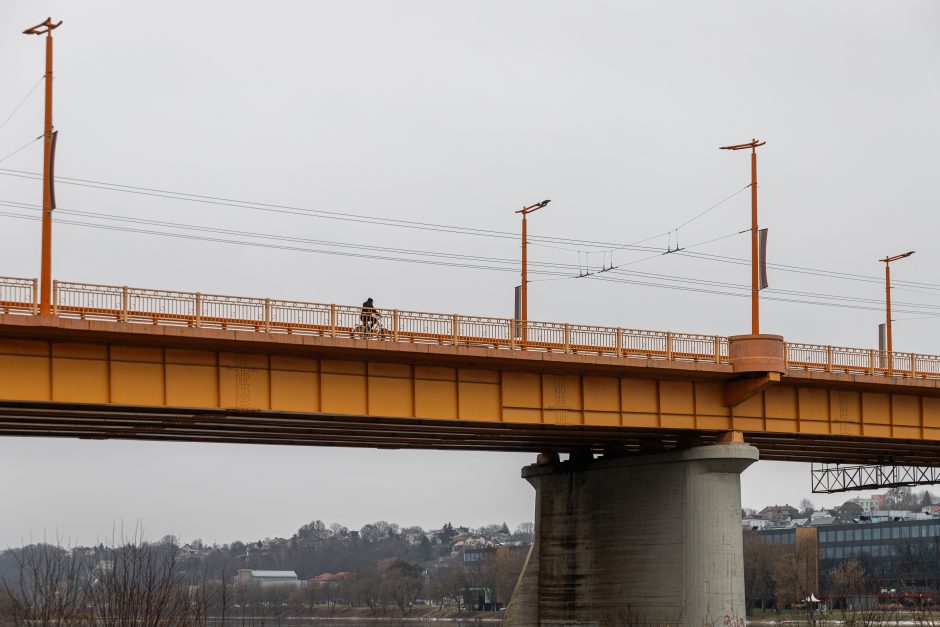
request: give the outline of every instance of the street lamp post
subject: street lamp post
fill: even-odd
[[[44,140],[42,221],[40,289],[40,314],[45,315],[51,314],[51,284],[52,213],[55,204],[52,183],[52,173],[55,136],[52,119],[53,85],[53,44],[52,31],[63,23],[54,23],[50,17],[43,22],[22,32],[28,35],[46,35],[45,107],[43,136]]]
[[[752,208],[751,212],[752,224],[751,232],[752,264],[752,296],[751,300],[752,306],[752,334],[756,335],[760,333],[759,326],[759,291],[761,287],[758,259],[759,255],[758,217],[757,206],[757,163],[756,148],[766,144],[753,138],[749,143],[720,147],[720,149],[733,151],[751,149],[751,172],[752,176],[751,191]]]
[[[887,357],[889,364],[891,363],[893,346],[892,341],[891,289],[890,282],[890,263],[910,256],[916,251],[910,251],[901,254],[878,260],[885,263],[886,316],[886,345]]]
[[[521,291],[521,305],[520,320],[522,327],[522,339],[524,343],[527,337],[525,332],[527,320],[527,215],[547,206],[552,201],[548,200],[544,200],[540,202],[523,208],[514,212],[522,215],[522,235],[521,280],[520,293]]]

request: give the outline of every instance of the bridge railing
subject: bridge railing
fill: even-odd
[[[38,283],[36,279],[30,279],[10,277],[0,277],[0,313],[38,314]]]
[[[363,326],[361,307],[353,306],[80,283],[55,281],[53,287],[53,315],[69,318],[275,333],[480,347],[635,358],[728,363],[728,341],[727,337],[535,321],[520,321],[504,318],[383,309],[376,310],[381,323],[377,328]],[[787,342],[785,349],[788,369],[913,378],[940,378],[940,356]],[[35,315],[39,313],[37,280],[28,278],[0,277],[0,313]]]
[[[940,378],[940,356],[913,353],[891,352],[872,349],[865,349],[809,344],[786,343],[787,367],[791,369],[885,376],[917,378]]]

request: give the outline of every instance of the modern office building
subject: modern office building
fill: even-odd
[[[820,594],[826,595],[829,575],[844,560],[858,560],[878,591],[891,591],[915,593],[929,593],[940,592],[940,518],[932,517],[928,519],[913,519],[876,523],[856,523],[789,529],[768,529],[757,532],[771,545],[801,545],[805,542],[813,544],[817,558],[818,586]]]

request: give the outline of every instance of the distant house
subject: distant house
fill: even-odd
[[[862,509],[863,514],[867,515],[879,509],[880,508],[878,500],[868,497],[857,497],[851,500],[859,505]]]
[[[782,522],[791,520],[799,515],[799,510],[796,508],[786,504],[782,506],[776,505],[764,507],[759,513],[759,516],[764,519],[776,522]]]
[[[235,575],[235,584],[240,586],[245,585],[276,586],[296,586],[301,584],[295,571],[256,570],[246,569],[239,569]]]
[[[333,573],[323,573],[308,580],[309,583],[314,584],[320,584],[335,583],[356,578],[356,573],[344,571],[343,572]]]
[[[816,516],[815,513],[807,522],[804,526],[813,527],[826,526],[836,524],[841,524],[842,522],[839,518],[829,515]]]
[[[487,547],[477,547],[475,548],[464,548],[463,553],[463,559],[464,563],[470,563],[478,561],[482,561],[486,559],[487,555],[492,549],[488,549]]]
[[[531,545],[525,544],[522,542],[517,541],[515,542],[508,542],[497,547],[496,548],[496,559],[503,559],[522,553],[527,554]]]

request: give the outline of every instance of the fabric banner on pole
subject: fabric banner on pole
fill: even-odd
[[[887,368],[888,366],[889,357],[887,353],[887,326],[885,322],[878,325],[878,368]]]
[[[766,263],[767,242],[768,228],[758,230],[758,264],[759,278],[758,289],[761,290],[768,287]]]
[[[51,140],[48,171],[49,171],[49,187],[50,209],[56,209],[54,183],[54,173],[55,153],[58,131],[54,131],[52,134]]]

